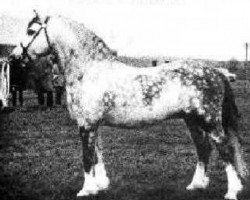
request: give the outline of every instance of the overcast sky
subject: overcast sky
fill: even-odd
[[[241,60],[245,60],[245,43],[250,41],[250,0],[150,0],[65,0],[9,0],[5,1],[1,0],[0,13],[23,18],[32,16],[33,7],[42,13],[55,14],[61,14],[67,16],[84,23],[89,28],[94,31],[105,40],[108,45],[114,49],[117,49],[119,54],[134,56],[173,56],[182,57],[203,58],[221,60],[227,60],[234,58]]]

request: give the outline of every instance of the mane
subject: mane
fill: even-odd
[[[83,24],[70,19],[62,16],[58,17],[63,20],[64,23],[68,24],[68,25],[71,30],[75,35],[77,39],[80,44],[84,49],[85,53],[90,59],[95,60],[102,60],[107,59],[111,60],[116,59],[117,55],[117,52],[113,50],[104,42],[102,38],[98,36],[92,31],[85,27],[85,25]]]

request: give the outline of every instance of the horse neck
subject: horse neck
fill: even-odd
[[[56,42],[56,50],[60,57],[65,70],[70,63],[77,61],[82,63],[82,65],[94,60],[100,61],[105,60],[112,60],[116,58],[115,52],[109,48],[103,40],[85,27],[84,25],[74,21],[61,17],[59,18],[62,31],[58,31],[58,25],[53,27],[57,27],[54,31],[55,35],[54,39]]]
[[[88,53],[88,55],[92,60],[96,60],[100,61],[105,60],[112,60],[116,58],[115,51],[109,48],[107,44],[98,36],[94,33],[93,32],[86,29],[86,34],[85,41],[81,44],[84,46],[85,46]]]
[[[49,25],[47,29],[48,35],[53,48],[54,53],[57,55],[59,64],[60,67],[63,72],[68,68],[68,66],[76,56],[77,57],[83,53],[81,49],[78,41],[76,36],[72,31],[67,25],[66,23],[59,18],[53,18],[53,21],[51,18],[51,22],[47,25]]]

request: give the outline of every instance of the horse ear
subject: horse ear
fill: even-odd
[[[35,14],[35,18],[41,19],[40,18],[40,17],[37,11],[35,9],[33,10]]]
[[[47,16],[44,22],[46,24],[47,24],[50,18],[51,17]]]

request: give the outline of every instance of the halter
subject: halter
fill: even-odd
[[[40,21],[32,22],[38,24],[41,26],[40,28],[35,34],[32,39],[27,45],[25,48],[22,43],[20,44],[23,49],[23,55],[27,57],[28,57],[29,60],[31,60],[29,55],[28,53],[28,49],[40,33],[43,29],[44,30],[47,43],[48,43],[49,49],[49,53],[52,49],[51,43],[50,41],[47,30],[47,24],[50,18],[49,16],[45,19],[44,23],[38,22]]]
[[[30,24],[34,23],[35,23],[41,26],[40,27],[38,31],[36,32],[31,40],[27,45],[25,48],[22,43],[20,44],[23,50],[23,55],[30,61],[32,60],[30,55],[28,53],[28,49],[32,44],[37,37],[41,32],[43,29],[45,34],[47,43],[49,48],[48,52],[46,52],[38,55],[43,56],[47,56],[51,54],[55,56],[57,60],[57,53],[56,55],[54,50],[53,52],[53,48],[50,41],[47,30],[47,24],[50,18],[51,17],[47,16],[44,22],[39,21],[29,22],[31,23],[28,25],[28,29],[31,25]],[[59,71],[62,75],[64,74],[60,68],[59,67]],[[53,64],[58,64],[54,61],[56,60],[52,60]],[[38,18],[37,18],[38,20],[40,19]]]

